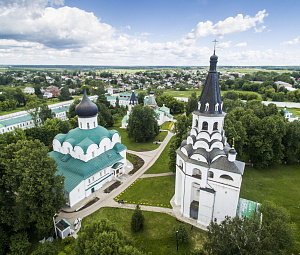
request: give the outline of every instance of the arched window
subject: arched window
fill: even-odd
[[[201,179],[202,177],[202,175],[201,170],[200,170],[196,168],[194,168],[193,171],[193,175],[192,176],[196,178]]]
[[[95,122],[94,120],[94,127],[96,127]]]
[[[218,130],[218,122],[215,122],[213,126],[213,130]]]
[[[222,175],[219,177],[224,179],[233,181],[233,178],[231,176],[225,174],[223,175]]]
[[[68,148],[68,153],[70,153],[70,148],[68,146],[67,150]]]
[[[88,122],[87,125],[87,129],[91,128],[90,127]]]
[[[205,120],[205,122],[203,122],[202,126],[202,130],[208,130],[208,124]]]
[[[82,122],[80,122],[80,128],[82,128]]]
[[[209,171],[208,174],[208,178],[213,178],[214,177],[214,173],[211,171]]]

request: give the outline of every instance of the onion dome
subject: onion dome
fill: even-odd
[[[83,118],[93,117],[97,115],[98,113],[98,109],[97,105],[92,102],[91,101],[88,97],[84,88],[84,94],[81,102],[76,106],[75,111],[77,116]]]
[[[229,151],[230,154],[236,154],[238,153],[234,150],[236,149],[231,148]]]

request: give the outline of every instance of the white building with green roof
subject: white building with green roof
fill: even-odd
[[[164,122],[169,121],[173,121],[173,117],[170,113],[170,109],[164,105],[162,107],[158,107],[155,98],[153,91],[151,91],[150,94],[150,96],[145,96],[144,102],[144,106],[148,106],[154,108],[157,117],[157,121],[159,126],[163,124]],[[132,107],[138,103],[138,100],[137,100],[135,95],[134,92],[133,92],[130,99],[129,106],[129,110],[122,120],[122,124],[121,128],[126,128],[128,124],[129,119],[129,115]],[[136,101],[136,103],[132,103],[135,102],[132,98],[134,97]]]
[[[98,107],[90,101],[85,92],[82,100],[75,110],[78,117],[78,123],[79,127],[71,130],[66,134],[58,134],[53,141],[53,150],[50,154],[56,161],[58,170],[57,174],[65,175],[65,185],[64,189],[66,197],[68,200],[67,204],[71,207],[100,188],[106,183],[124,173],[124,168],[126,161],[126,147],[121,142],[121,136],[116,130],[110,130],[98,125],[97,117],[98,113]]]

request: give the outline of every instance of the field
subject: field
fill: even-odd
[[[152,206],[167,207],[171,208],[170,201],[174,194],[175,190],[175,175],[171,175],[169,176],[158,177],[146,178],[142,178],[137,180],[117,197],[115,198],[118,200],[123,200],[128,203],[133,204],[143,204]]]
[[[246,167],[243,177],[242,185],[241,190],[240,197],[261,203],[266,200],[274,202],[276,204],[285,208],[289,211],[292,220],[297,226],[298,240],[300,240],[300,184],[300,163],[296,163],[291,165],[279,165],[275,166],[265,169],[258,170],[254,168],[250,167]]]
[[[146,172],[146,174],[157,174],[161,173],[170,172],[168,162],[169,164],[169,156],[168,154],[170,147],[171,142],[173,141],[175,137],[173,136],[159,157],[156,161]]]
[[[134,234],[130,228],[130,221],[134,210],[109,208],[102,208],[84,219],[83,220],[83,226],[89,222],[93,221],[94,219],[101,218],[108,219],[116,224],[118,228],[122,230],[130,239],[132,239],[136,247],[140,250],[146,252],[151,252],[156,255],[165,254],[188,254],[192,250],[196,248],[201,248],[206,237],[206,232],[194,228],[191,231],[191,226],[188,224],[178,222],[173,216],[162,213],[142,211],[145,218],[145,225],[143,230]],[[190,241],[187,245],[179,244],[179,249],[177,253],[176,249],[176,238],[173,231],[173,227],[177,227],[181,224],[184,224],[189,234]]]

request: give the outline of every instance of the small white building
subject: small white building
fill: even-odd
[[[287,110],[286,107],[285,107],[283,111],[284,115],[284,117],[290,122],[294,122],[292,121],[298,120],[298,116],[294,117],[296,116],[293,116],[291,111]]]
[[[67,134],[59,134],[54,137],[53,144],[53,150],[49,155],[56,160],[58,172],[56,173],[65,176],[64,188],[65,196],[68,200],[67,204],[71,207],[100,188],[106,183],[124,173],[124,167],[126,163],[126,147],[121,142],[121,135],[115,130],[110,130],[98,125],[97,117],[98,113],[98,107],[90,101],[85,92],[82,100],[75,109],[78,119],[78,127],[69,131]]]
[[[26,87],[25,86],[24,93],[33,94],[35,93],[35,89],[31,87]]]
[[[71,223],[65,219],[61,219],[60,221],[55,224],[56,230],[57,233],[60,238],[63,239],[71,234],[71,228],[70,230]]]
[[[214,54],[210,59],[210,69],[196,109],[193,114],[192,128],[178,150],[177,149],[175,195],[174,199],[175,205],[179,206],[183,216],[187,218],[193,218],[199,224],[205,228],[213,221],[219,224],[224,220],[226,216],[235,217],[238,203],[240,190],[245,164],[236,160],[236,151],[228,145],[223,128],[225,114],[222,110],[222,104],[218,78],[218,74],[216,68],[218,57]]]

